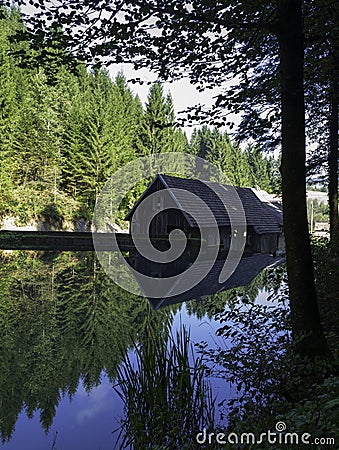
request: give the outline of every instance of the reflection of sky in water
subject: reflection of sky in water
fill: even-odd
[[[60,401],[51,429],[47,436],[42,429],[39,422],[39,412],[37,412],[32,420],[28,419],[25,413],[20,414],[16,425],[16,429],[10,442],[2,447],[7,450],[51,450],[56,431],[57,434],[55,450],[105,450],[114,448],[114,438],[111,433],[118,425],[117,419],[122,413],[121,401],[114,392],[112,386],[107,377],[103,375],[101,384],[92,390],[88,396],[81,382],[71,402],[67,397]]]
[[[186,325],[190,332],[190,336],[193,343],[198,343],[204,341],[207,343],[208,347],[214,348],[219,346],[224,349],[226,342],[215,334],[216,330],[221,327],[219,322],[209,319],[206,315],[203,319],[198,319],[193,315],[189,316],[184,305],[179,314],[174,317],[173,328],[174,330],[180,326],[180,322]],[[222,379],[215,378],[211,378],[213,386],[213,395],[217,397],[217,402],[230,397],[231,392],[231,388],[229,383]]]
[[[208,347],[215,348],[219,347],[226,350],[228,343],[225,339],[216,335],[216,332],[221,326],[220,322],[210,319],[206,316],[201,319],[197,319],[195,315],[189,315],[185,306],[184,304],[180,311],[175,317],[173,323],[173,330],[180,328],[180,323],[185,324],[190,331],[190,336],[193,343],[198,343],[204,341],[207,343]],[[216,396],[217,403],[225,399],[238,394],[236,390],[232,388],[231,384],[223,379],[212,377],[213,395]],[[269,293],[265,291],[260,291],[255,302],[263,305],[268,304],[267,300]],[[216,421],[220,418],[216,408]]]
[[[119,419],[122,415],[122,403],[105,374],[102,374],[102,383],[88,394],[81,383],[71,402],[68,397],[61,398],[52,426],[47,436],[39,424],[39,412],[36,412],[33,419],[28,419],[24,411],[20,414],[16,425],[16,429],[10,442],[1,446],[5,450],[51,450],[56,431],[57,435],[55,450],[103,450],[114,449],[116,437],[111,433],[119,426]],[[185,324],[190,331],[191,339],[193,343],[204,341],[211,347],[227,347],[227,342],[216,335],[215,331],[220,327],[220,323],[205,317],[199,319],[194,315],[189,314],[184,303],[174,318],[173,331],[179,328],[181,324]],[[222,379],[213,379],[213,389],[218,401],[229,397],[231,392],[231,386]],[[268,294],[262,291],[257,298],[258,303],[265,304]]]

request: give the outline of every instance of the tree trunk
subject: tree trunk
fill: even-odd
[[[311,250],[307,219],[306,196],[306,176],[305,163],[306,159],[305,140],[305,116],[303,78],[304,54],[302,9],[302,0],[279,0],[279,29],[278,33],[281,76],[282,139],[282,189],[285,239],[292,327],[297,352],[304,355],[313,356],[329,354],[329,350],[323,333],[315,288]]]
[[[339,226],[338,203],[338,147],[339,143],[338,136],[338,95],[339,85],[338,62],[339,55],[338,44],[338,40],[334,41],[333,56],[333,75],[330,92],[330,115],[329,134],[330,136],[328,160],[329,176],[328,190],[329,202],[330,229],[331,249],[334,255],[339,255]]]

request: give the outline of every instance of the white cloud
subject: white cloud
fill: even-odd
[[[112,387],[108,380],[97,387],[92,389],[89,395],[81,385],[77,393],[78,398],[86,398],[86,407],[79,410],[76,414],[76,421],[77,425],[83,425],[84,422],[91,419],[97,415],[103,412],[112,408],[112,395],[113,397]]]

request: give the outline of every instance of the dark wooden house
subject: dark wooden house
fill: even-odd
[[[215,244],[216,238],[215,227],[211,218],[192,197],[186,194],[191,192],[197,196],[206,203],[212,212],[218,226],[220,238],[220,252],[219,257],[224,258],[229,250],[231,239],[231,221],[227,212],[227,208],[233,208],[232,215],[237,221],[237,213],[241,221],[241,216],[232,202],[229,186],[222,186],[216,183],[204,182],[194,179],[188,179],[158,174],[125,218],[130,221],[130,225],[132,233],[148,234],[152,236],[164,236],[177,229],[184,231],[187,237],[199,239],[200,235],[198,223],[207,231],[207,247]],[[268,253],[275,254],[278,250],[283,248],[282,228],[283,222],[281,205],[275,202],[270,201],[268,194],[263,197],[263,191],[256,191],[255,189],[235,187],[242,204],[246,219],[247,228],[245,254],[262,253]],[[151,211],[154,216],[148,229],[144,226]],[[149,196],[152,200],[143,207],[145,201]],[[231,200],[228,202],[227,194]],[[142,207],[138,208],[142,201]],[[223,204],[227,204],[226,210]],[[220,195],[223,201],[217,196]]]

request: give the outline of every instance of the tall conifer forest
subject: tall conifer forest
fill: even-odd
[[[18,11],[1,9],[0,21],[0,221],[7,217],[13,217],[19,225],[37,221],[40,216],[57,218],[75,223],[80,218],[91,220],[96,198],[105,182],[116,170],[137,157],[163,152],[186,152],[205,158],[226,173],[232,183],[239,186],[257,186],[270,192],[278,192],[280,183],[277,161],[271,156],[266,156],[253,144],[242,150],[227,134],[206,126],[194,130],[189,141],[176,122],[171,95],[157,82],[151,85],[145,106],[132,91],[122,72],[113,81],[106,70],[100,69],[90,70],[71,55],[66,55],[61,44],[62,36],[56,32],[52,41],[33,45],[26,36],[25,29]],[[126,206],[126,210],[141,193],[136,191]]]

